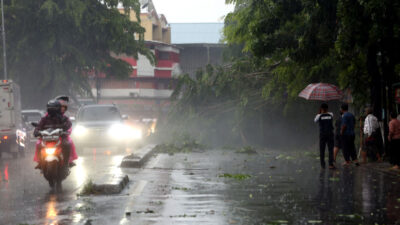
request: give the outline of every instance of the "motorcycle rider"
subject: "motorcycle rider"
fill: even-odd
[[[70,151],[69,163],[70,167],[72,167],[76,165],[73,161],[77,159],[78,159],[78,155],[77,155],[75,146],[71,137],[69,136],[68,135],[67,139],[71,146]],[[64,117],[67,110],[68,110],[69,98],[68,96],[64,95],[60,95],[55,98],[55,100],[59,101],[61,105],[61,112]],[[72,131],[71,129],[67,132],[71,133]]]
[[[42,118],[37,126],[34,131],[35,138],[36,137],[40,136],[40,131],[42,131],[50,128],[53,129],[61,128],[64,132],[69,133],[70,129],[71,129],[72,125],[68,117],[64,116],[61,112],[61,103],[56,100],[50,100],[47,104],[47,114]],[[64,165],[68,166],[69,159],[71,146],[70,142],[68,140],[68,134],[61,135],[62,141],[61,145],[64,161]],[[34,169],[41,169],[42,165],[41,150],[41,145],[37,145],[35,156],[34,160],[38,162],[38,164]]]

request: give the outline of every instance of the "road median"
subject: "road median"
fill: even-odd
[[[122,161],[120,166],[124,168],[138,168],[142,167],[147,160],[152,156],[155,150],[156,145],[148,145],[142,148],[141,148],[129,155],[124,157]]]
[[[83,196],[92,195],[112,195],[121,193],[124,188],[128,185],[129,181],[129,177],[126,175],[121,175],[114,177],[106,183],[102,183],[102,181],[94,181],[90,180],[90,181],[86,183],[79,194],[79,195]]]

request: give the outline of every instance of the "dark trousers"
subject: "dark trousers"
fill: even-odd
[[[391,164],[395,165],[400,166],[400,139],[393,139],[390,143],[390,160]]]
[[[62,151],[64,159],[65,166],[66,165],[68,165],[69,161],[70,154],[71,150],[71,145],[69,141],[65,138],[63,138],[62,145]]]
[[[334,140],[334,136],[333,134],[327,135],[322,135],[321,133],[320,138],[320,158],[321,166],[324,167],[325,167],[325,150],[326,144],[328,147],[329,165],[333,165],[333,156]]]
[[[357,155],[354,140],[355,142],[355,136],[353,135],[342,135],[343,154],[346,162],[347,161],[348,162],[352,160],[357,160]]]

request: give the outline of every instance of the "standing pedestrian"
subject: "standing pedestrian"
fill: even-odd
[[[342,146],[341,133],[340,135],[341,129],[342,117],[342,113],[340,113],[340,116],[336,118],[335,123],[334,143],[334,162],[336,162],[337,156],[340,150],[341,148],[342,150]]]
[[[370,156],[370,158],[376,158],[380,162],[382,161],[381,156],[379,152],[379,141],[380,135],[378,132],[380,127],[378,121],[377,117],[376,117],[371,113],[373,112],[372,108],[368,107],[367,107],[365,111],[366,113],[366,117],[364,123],[364,133],[366,137],[364,142],[365,146],[362,152],[362,156],[364,164],[367,160],[367,156]]]
[[[393,112],[392,114],[391,112],[391,120],[389,123],[389,134],[388,139],[390,143],[390,163],[394,165],[392,169],[399,169],[400,167],[400,122],[397,118],[397,114]]]
[[[357,158],[360,158],[360,154],[366,151],[364,140],[364,124],[366,116],[365,113],[363,114],[361,114],[359,118],[359,135],[361,142],[360,140],[360,145],[358,154]],[[363,160],[363,163],[366,163],[366,158],[364,162]]]
[[[333,155],[334,138],[333,127],[333,114],[328,112],[328,105],[325,103],[323,103],[320,108],[320,111],[315,118],[314,122],[315,122],[319,124],[320,132],[320,160],[321,166],[324,170],[325,166],[325,150],[326,144],[328,147],[329,165],[329,169],[335,169]]]
[[[354,132],[355,124],[355,118],[353,114],[349,112],[348,111],[348,104],[343,104],[341,107],[341,112],[343,113],[342,120],[341,132],[344,158],[346,162],[343,165],[347,166],[351,164],[350,160],[354,161],[356,166],[359,166],[354,142],[355,140],[355,130]]]

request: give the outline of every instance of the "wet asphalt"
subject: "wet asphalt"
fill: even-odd
[[[364,166],[344,168],[340,167],[336,170],[320,170],[318,157],[312,152],[258,150],[258,154],[239,154],[232,150],[209,150],[202,152],[169,155],[165,154],[154,155],[141,169],[124,169],[117,167],[124,154],[114,154],[103,150],[89,153],[80,158],[77,165],[64,183],[62,193],[53,193],[37,170],[33,170],[34,164],[30,155],[18,159],[6,158],[0,159],[0,224],[393,224],[400,223],[400,176],[383,173]],[[103,181],[117,174],[128,174],[131,180],[129,185],[120,195],[106,196],[76,196],[88,179]]]

